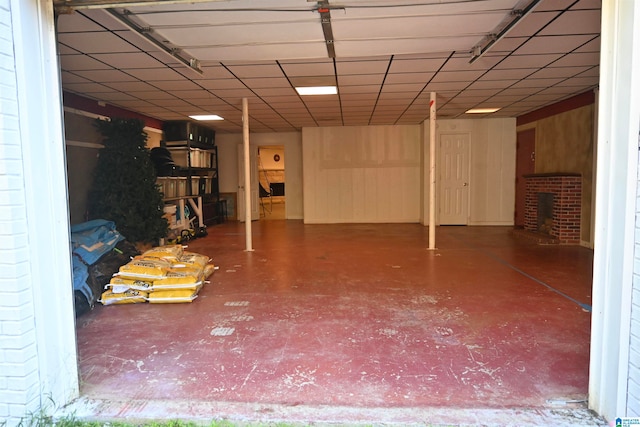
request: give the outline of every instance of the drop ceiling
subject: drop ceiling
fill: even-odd
[[[217,114],[226,120],[206,124],[220,132],[242,132],[242,98],[248,98],[251,132],[285,132],[320,126],[417,124],[427,119],[430,93],[437,92],[438,118],[466,118],[468,108],[500,107],[491,117],[516,117],[598,86],[601,0],[542,0],[496,42],[494,38],[531,4],[531,0],[356,0],[311,2],[303,0],[235,0],[208,2],[129,2],[93,0],[53,0],[58,12],[57,31],[63,90],[162,120],[184,120],[194,114]],[[314,85],[328,82],[337,84],[338,95],[298,96],[293,85]],[[490,43],[494,44],[471,64],[472,55],[479,53]]]

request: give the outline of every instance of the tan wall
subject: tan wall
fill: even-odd
[[[281,170],[285,170],[285,158],[284,147],[259,147],[259,168],[266,170],[272,171]],[[278,156],[278,161],[275,160],[275,156]]]
[[[593,184],[594,139],[594,104],[586,106],[562,113],[519,127],[518,130],[535,127],[536,135],[536,156],[535,167],[536,173],[547,173],[564,172],[581,173],[582,179],[581,241],[589,245],[592,241],[591,224]]]

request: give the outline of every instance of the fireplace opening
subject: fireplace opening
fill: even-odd
[[[552,193],[540,192],[536,195],[538,196],[537,213],[537,231],[545,234],[550,235],[552,231],[553,225],[553,216],[554,194]]]

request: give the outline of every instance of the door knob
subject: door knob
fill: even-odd
[[[468,185],[468,183],[466,182],[462,184],[464,185],[462,186],[467,187]]]

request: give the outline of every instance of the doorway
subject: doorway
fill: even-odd
[[[443,133],[440,137],[440,183],[439,200],[440,210],[439,225],[467,225],[469,216],[469,165],[470,133]]]
[[[285,171],[285,151],[282,145],[275,146],[262,146],[258,147],[258,172],[260,211],[260,219],[265,220],[269,220],[286,219]]]

